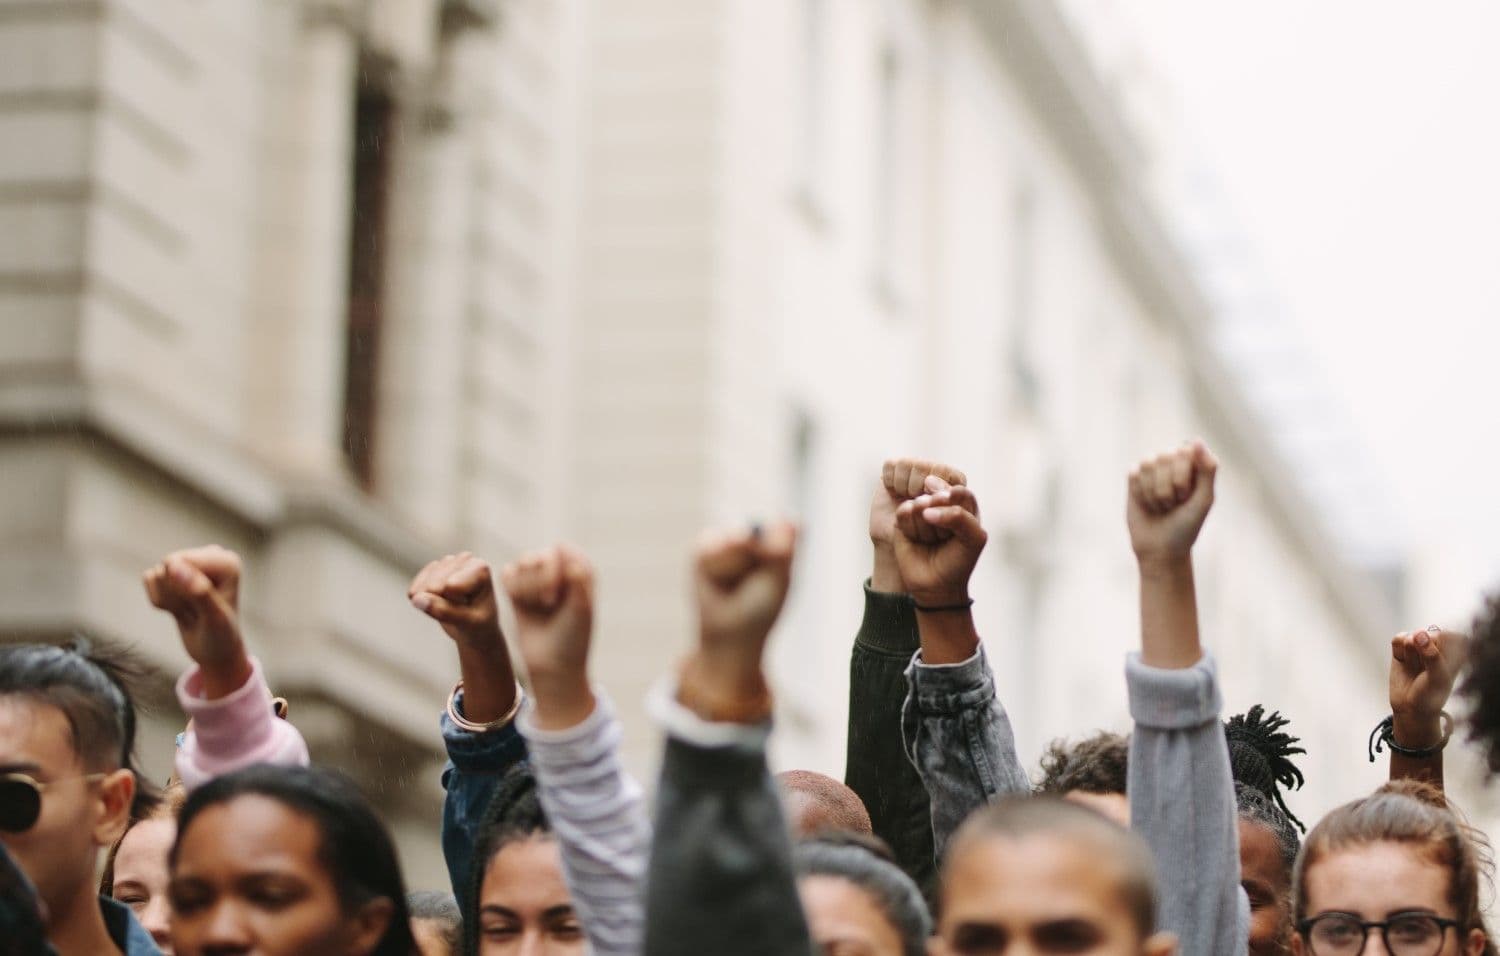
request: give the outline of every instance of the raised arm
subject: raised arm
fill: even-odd
[[[1377,729],[1372,745],[1371,760],[1382,746],[1388,746],[1390,753],[1390,780],[1415,779],[1430,783],[1442,789],[1444,785],[1443,751],[1452,729],[1452,718],[1447,716],[1445,709],[1466,654],[1467,638],[1462,634],[1444,630],[1434,625],[1424,630],[1398,634],[1391,641],[1392,658],[1389,675],[1389,698],[1391,717]]]
[[[591,688],[588,673],[594,602],[594,574],[584,554],[560,545],[506,566],[501,578],[516,615],[518,645],[530,683],[531,695],[518,720],[537,779],[540,798],[560,847],[563,870],[593,956],[635,956],[641,952],[644,924],[643,900],[645,871],[650,847],[650,828],[641,787],[626,774],[620,759],[621,728],[608,701]]]
[[[293,725],[274,716],[272,698],[260,666],[248,653],[239,626],[237,595],[242,566],[238,555],[217,545],[174,552],[143,574],[143,583],[151,604],[173,615],[184,649],[195,664],[177,680],[176,695],[190,722],[175,756],[175,770],[188,791],[217,776],[257,763],[305,766],[310,761],[305,741]]]
[[[697,646],[684,663],[675,691],[661,694],[656,702],[668,735],[659,788],[654,842],[649,866],[645,955],[650,956],[746,956],[810,954],[813,948],[795,884],[790,840],[779,796],[768,771],[765,754],[772,700],[761,663],[766,642],[787,595],[796,535],[794,526],[779,523],[768,528],[706,538],[698,549],[695,578],[699,625]]]
[[[898,864],[925,890],[933,888],[936,877],[930,803],[922,779],[907,756],[901,740],[901,712],[907,689],[905,672],[920,645],[916,614],[899,572],[895,555],[896,511],[902,503],[924,494],[926,478],[931,474],[950,484],[966,484],[964,473],[941,463],[909,458],[886,461],[872,499],[868,528],[873,550],[872,576],[864,589],[864,613],[851,656],[845,781],[868,808],[874,832],[889,844]]]
[[[1243,954],[1248,948],[1249,904],[1240,883],[1236,803],[1225,736],[1219,717],[1222,705],[1215,668],[1200,643],[1191,551],[1213,502],[1217,461],[1200,441],[1144,462],[1130,474],[1126,520],[1140,576],[1141,651],[1127,663],[1127,687],[1135,725],[1128,764],[1128,787],[1132,825],[1150,845],[1161,881],[1160,926],[1178,936],[1183,953]]]
[[[489,564],[467,552],[432,561],[414,577],[407,594],[412,605],[438,623],[457,648],[462,681],[451,696],[440,724],[449,760],[442,777],[446,794],[442,825],[442,845],[453,891],[462,906],[468,898],[474,851],[484,825],[484,813],[507,769],[526,758],[525,746],[513,723],[519,703],[514,673],[499,622],[495,590]],[[464,913],[465,920],[475,918],[473,913]]]
[[[966,486],[952,486],[930,474],[924,481],[925,492],[897,508],[895,550],[900,574],[913,600],[921,647],[908,670],[908,697],[904,707],[902,733],[908,755],[924,782],[931,804],[931,823],[936,854],[941,859],[948,838],[971,812],[999,795],[1026,793],[1031,788],[1018,757],[1008,716],[996,697],[994,679],[979,640],[972,615],[969,582],[988,538],[979,521],[977,498]]]

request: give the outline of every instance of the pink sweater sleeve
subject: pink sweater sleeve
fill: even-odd
[[[275,716],[271,706],[271,696],[259,661],[251,658],[252,673],[244,685],[223,698],[209,701],[202,696],[201,670],[195,665],[182,675],[176,686],[178,701],[189,718],[189,725],[175,759],[177,773],[187,790],[191,791],[215,777],[258,763],[298,766],[308,766],[309,756],[304,738],[292,724]]]

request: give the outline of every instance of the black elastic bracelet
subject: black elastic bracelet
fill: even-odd
[[[944,605],[938,605],[934,606],[924,605],[914,603],[913,606],[916,611],[928,613],[957,612],[966,611],[972,608],[974,601],[971,597],[966,602]]]
[[[1445,711],[1439,713],[1444,726],[1441,740],[1435,745],[1425,748],[1410,748],[1400,745],[1393,737],[1394,715],[1389,715],[1376,725],[1370,736],[1368,747],[1369,758],[1372,763],[1376,761],[1376,754],[1380,753],[1384,747],[1388,747],[1393,753],[1416,759],[1427,759],[1438,755],[1444,750],[1451,737],[1454,725],[1453,718]]]

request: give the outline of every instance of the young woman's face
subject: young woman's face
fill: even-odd
[[[1069,954],[1073,956],[1157,956],[1173,951],[1170,937],[1156,936],[1143,940],[1113,867],[1102,865],[1096,850],[1060,835],[1038,834],[1018,838],[1000,837],[976,838],[950,859],[943,881],[944,900],[937,953],[941,956],[1001,956],[1005,954]]]
[[[1239,841],[1241,865],[1241,884],[1249,899],[1251,910],[1249,949],[1252,956],[1282,956],[1289,951],[1291,931],[1290,896],[1290,874],[1282,856],[1280,843],[1274,831],[1264,824],[1242,818],[1239,822]]]
[[[799,878],[798,888],[814,942],[823,956],[902,956],[904,951],[899,933],[865,891],[849,881],[838,877],[823,875],[814,875]]]
[[[479,951],[482,956],[575,956],[585,951],[585,939],[564,879],[557,841],[551,837],[539,835],[509,842],[490,858],[482,884],[479,903]]]
[[[1457,915],[1448,901],[1449,875],[1445,867],[1425,857],[1411,845],[1387,842],[1379,842],[1346,848],[1329,854],[1309,866],[1304,875],[1306,910],[1305,919],[1310,920],[1331,913],[1348,914],[1361,921],[1385,921],[1398,914],[1420,913],[1451,919]],[[1433,956],[1479,956],[1484,947],[1484,934],[1479,930],[1445,929]],[[1300,932],[1293,938],[1293,951],[1299,956],[1344,956],[1341,949],[1325,953],[1326,946],[1314,948]],[[1364,953],[1386,953],[1381,942],[1371,939]]]
[[[226,952],[253,952],[261,956],[300,956],[315,953],[337,956],[369,956],[383,935],[394,910],[389,900],[379,900],[350,915],[342,909],[332,877],[319,858],[322,836],[313,820],[268,797],[248,793],[202,811],[183,833],[168,889],[173,911],[172,936],[176,956],[201,956]]]
[[[114,863],[113,898],[131,908],[138,920],[165,954],[171,955],[168,855],[177,830],[174,819],[145,819],[127,831],[116,852]]]

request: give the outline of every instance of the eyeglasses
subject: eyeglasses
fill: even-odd
[[[1436,956],[1442,948],[1447,928],[1460,926],[1457,921],[1423,913],[1399,913],[1382,922],[1363,921],[1352,915],[1341,913],[1328,913],[1302,923],[1299,928],[1314,956],[1358,956],[1363,953],[1371,930],[1379,929],[1386,951],[1393,956]]]
[[[15,833],[23,832],[34,826],[40,816],[42,796],[47,789],[64,780],[75,779],[92,782],[102,779],[109,774],[96,773],[44,783],[20,772],[0,773],[0,830]]]

